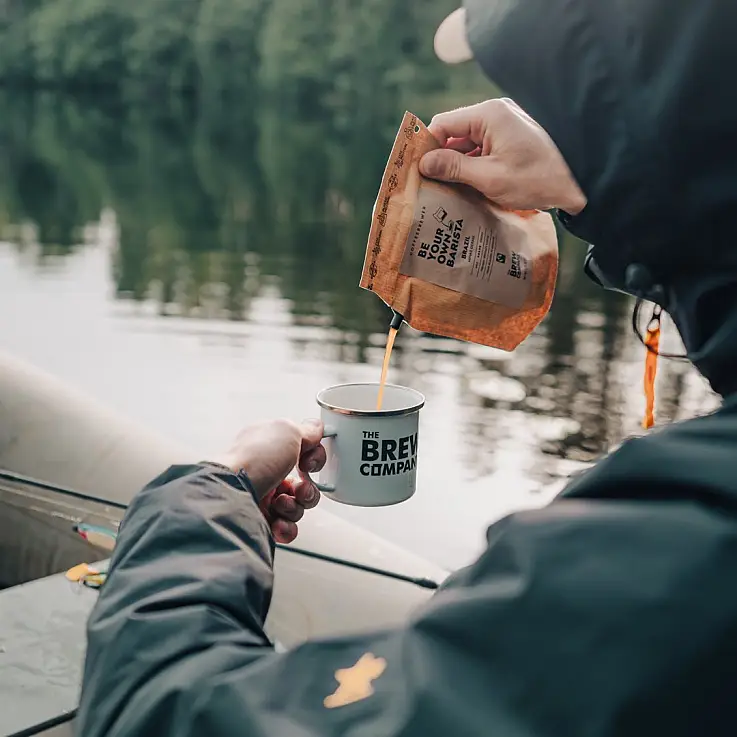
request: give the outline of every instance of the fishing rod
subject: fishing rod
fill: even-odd
[[[412,584],[421,588],[434,590],[439,588],[439,583],[429,578],[410,576],[396,572],[340,558],[324,553],[320,553],[277,542],[276,547],[285,552],[334,564]],[[43,481],[11,471],[0,469],[0,479],[52,492],[81,501],[89,502],[114,508],[124,512],[129,505],[118,502],[106,500],[52,483]]]

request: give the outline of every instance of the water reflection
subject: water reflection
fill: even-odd
[[[240,350],[250,338],[262,341],[267,329],[289,340],[292,361],[329,363],[349,378],[351,365],[380,365],[389,311],[372,295],[357,288],[372,205],[400,111],[386,120],[359,115],[354,126],[333,128],[328,121],[295,122],[277,111],[239,107],[195,109],[191,104],[127,105],[115,100],[77,101],[46,94],[23,98],[0,95],[0,236],[43,271],[82,249],[109,249],[116,303],[130,330],[199,333],[209,342]],[[581,272],[582,245],[564,236],[558,293],[551,313],[539,330],[512,355],[402,330],[395,352],[392,378],[425,391],[461,440],[450,475],[469,480],[505,475],[526,479],[533,490],[592,460],[637,429],[643,403],[641,389],[642,350],[630,333],[630,301],[595,288]],[[661,361],[658,385],[659,421],[667,421],[710,409],[715,402],[691,368]],[[275,363],[272,381],[285,381]]]

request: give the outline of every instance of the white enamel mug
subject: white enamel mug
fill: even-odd
[[[386,383],[381,410],[376,410],[379,383],[357,383],[339,385],[321,390],[316,399],[321,408],[321,418],[325,426],[327,460],[316,485],[325,496],[338,502],[355,506],[372,507],[393,505],[408,500],[415,493],[418,442],[419,411],[424,406],[425,398],[419,391]]]

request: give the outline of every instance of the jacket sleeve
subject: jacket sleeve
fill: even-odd
[[[270,597],[272,551],[267,530],[254,501],[234,476],[191,467],[172,469],[137,496],[122,527],[109,576],[90,619],[88,651],[77,730],[83,737],[185,737],[204,734],[210,737],[466,737],[497,734],[512,737],[574,737],[734,735],[737,713],[733,692],[737,671],[737,531],[734,515],[683,494],[666,501],[639,494],[632,474],[619,499],[585,493],[586,479],[578,480],[575,498],[562,497],[544,509],[512,514],[489,528],[487,549],[477,562],[460,572],[401,628],[309,642],[283,654],[274,653],[262,628]]]

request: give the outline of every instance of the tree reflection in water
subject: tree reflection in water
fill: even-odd
[[[291,340],[298,356],[348,364],[381,362],[389,311],[372,295],[357,288],[371,210],[397,120],[359,116],[354,126],[332,127],[330,121],[315,119],[298,123],[274,109],[195,107],[185,101],[173,106],[124,104],[118,100],[81,102],[46,94],[14,98],[0,96],[0,237],[35,256],[41,269],[99,239],[100,226],[114,225],[114,281],[117,299],[125,305],[154,305],[159,316],[254,323],[253,300],[271,290],[286,302]],[[496,471],[500,462],[517,464],[527,475],[545,482],[591,460],[637,430],[642,408],[641,371],[645,353],[630,331],[631,300],[604,292],[589,282],[581,270],[584,245],[563,234],[558,292],[551,313],[534,335],[512,355],[402,330],[393,359],[397,379],[431,393],[430,376],[452,380],[465,434],[465,466],[477,478]],[[668,421],[712,409],[715,401],[689,366],[661,361],[658,382],[659,421]],[[237,340],[223,322],[213,330],[214,339]]]

